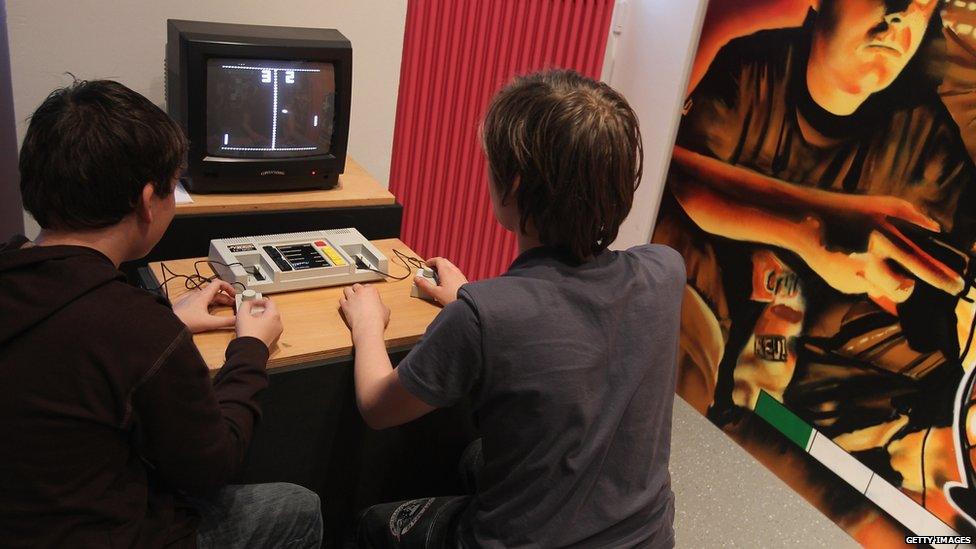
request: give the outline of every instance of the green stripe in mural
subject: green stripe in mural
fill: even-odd
[[[811,426],[806,423],[765,391],[761,392],[755,407],[755,413],[772,425],[799,446],[805,450],[813,430]]]

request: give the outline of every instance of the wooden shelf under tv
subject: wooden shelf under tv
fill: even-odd
[[[216,194],[190,194],[194,202],[185,204],[178,204],[176,208],[176,216],[185,216],[222,213],[233,213],[351,207],[389,205],[395,203],[395,197],[354,160],[347,156],[344,172],[339,178],[339,184],[335,189],[268,193]]]

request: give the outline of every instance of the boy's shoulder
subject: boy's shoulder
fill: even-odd
[[[636,246],[630,248],[623,253],[631,254],[636,257],[644,264],[651,268],[658,269],[667,274],[678,275],[684,279],[686,267],[683,256],[675,249],[663,244],[650,243]]]
[[[101,341],[104,348],[122,345],[144,346],[148,353],[154,340],[167,339],[167,346],[184,328],[165,300],[127,283],[124,276],[107,257],[97,250],[81,246],[58,245],[48,246],[26,246],[22,245],[7,247],[0,255],[0,307],[8,313],[0,323],[0,343],[24,336],[50,342],[59,342],[68,347],[94,345]]]
[[[458,294],[459,299],[467,302],[470,307],[476,311],[489,307],[495,308],[520,303],[529,295],[535,293],[533,288],[541,284],[549,284],[546,280],[531,277],[502,275],[497,277],[470,282],[463,285]]]
[[[680,291],[686,281],[685,261],[679,252],[668,246],[660,244],[644,244],[624,250],[604,252],[615,255],[614,260],[603,262],[611,272],[604,271],[606,279],[580,275],[572,269],[548,268],[552,265],[507,272],[498,277],[466,283],[459,292],[459,298],[464,299],[476,313],[488,312],[501,313],[535,307],[545,307],[554,296],[564,293],[560,290],[567,282],[577,288],[593,285],[602,286],[591,289],[596,295],[609,290],[603,287],[611,281],[622,282],[631,277],[639,277],[651,287],[669,291]]]
[[[125,337],[128,343],[143,346],[149,354],[158,347],[166,348],[186,327],[173,312],[167,300],[117,279],[88,294],[75,305],[69,315],[88,323],[88,330],[98,330],[104,335]]]
[[[551,291],[543,287],[550,283],[544,280],[521,276],[502,276],[470,282],[463,285],[458,291],[458,301],[464,303],[459,308],[465,309],[465,314],[455,314],[451,316],[472,319],[478,322],[483,330],[500,322],[506,323],[517,318],[527,319],[530,313],[541,309],[540,301],[544,301]]]
[[[634,271],[641,275],[641,285],[647,292],[643,294],[649,303],[660,304],[661,300],[681,302],[687,280],[687,273],[685,260],[679,252],[668,246],[661,244],[643,244],[618,253],[626,254],[630,256],[634,265]]]
[[[189,337],[186,326],[175,315],[165,299],[133,286],[122,280],[116,280],[96,289],[64,309],[47,329],[49,333],[61,327],[80,326],[76,331],[79,341],[67,343],[65,351],[69,354],[80,353],[97,358],[96,362],[106,373],[124,386],[134,386],[165,357]]]
[[[111,303],[110,308],[117,309],[120,314],[119,320],[126,320],[131,321],[137,319],[148,327],[166,328],[172,330],[181,331],[184,326],[173,312],[172,307],[167,299],[154,293],[121,281],[116,281],[104,287],[105,296],[101,296],[106,302]]]

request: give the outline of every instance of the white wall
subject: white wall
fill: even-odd
[[[640,119],[645,158],[643,179],[635,197],[634,206],[612,247],[618,249],[648,242],[658,210],[693,59],[696,49],[707,0],[619,0],[615,9],[603,79],[626,97]]]
[[[167,18],[271,25],[338,28],[353,44],[353,92],[348,153],[385,185],[388,181],[407,0],[165,0],[8,0],[7,9],[14,103],[18,142],[22,140],[29,115],[52,89],[70,82],[67,71],[82,79],[108,78],[118,80],[162,106],[164,98],[163,70]],[[28,218],[28,236],[35,234],[36,224]]]

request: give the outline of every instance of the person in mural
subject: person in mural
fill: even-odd
[[[654,239],[679,249],[688,263],[689,284],[684,310],[682,379],[678,391],[696,396],[714,422],[725,425],[753,407],[761,391],[768,392],[893,484],[932,498],[947,479],[958,478],[951,430],[956,392],[971,357],[968,348],[974,309],[964,297],[969,291],[969,259],[976,235],[976,169],[938,93],[943,43],[938,0],[819,0],[800,27],[761,31],[729,42],[719,52],[686,103]],[[925,471],[918,462],[928,447]]]

